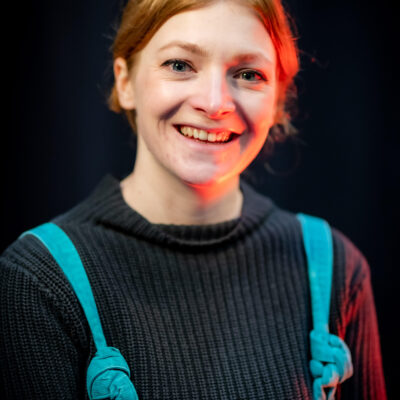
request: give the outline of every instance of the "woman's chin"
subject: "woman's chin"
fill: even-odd
[[[179,177],[180,180],[187,185],[195,187],[200,187],[204,188],[209,187],[214,187],[218,185],[221,185],[234,178],[232,171],[228,171],[224,173],[220,171],[211,173],[207,173],[205,170],[200,173],[190,173],[180,174]]]
[[[209,169],[209,170],[202,169],[202,170],[196,169],[198,170],[190,170],[186,169],[183,171],[178,171],[177,177],[183,182],[188,185],[204,186],[215,185],[221,178],[221,174],[214,170]]]

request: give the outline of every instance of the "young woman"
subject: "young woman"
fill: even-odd
[[[313,379],[310,370],[310,332],[312,328],[310,289],[300,224],[296,216],[279,208],[239,178],[261,150],[269,134],[273,136],[278,125],[283,133],[290,131],[290,118],[285,107],[298,67],[297,48],[280,0],[197,1],[193,0],[128,0],[113,46],[115,84],[109,101],[113,110],[124,111],[137,135],[137,156],[133,172],[120,182],[108,174],[87,200],[53,220],[72,240],[87,273],[108,345],[119,349],[128,364],[139,399],[312,399]],[[97,350],[88,323],[75,293],[56,261],[38,239],[28,234],[11,245],[1,257],[1,374],[7,399],[87,399],[86,372]],[[386,399],[379,340],[368,266],[363,256],[345,236],[333,229],[334,264],[329,329],[346,343],[352,357],[353,375],[336,389],[337,399]]]

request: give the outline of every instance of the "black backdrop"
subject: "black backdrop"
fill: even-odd
[[[278,146],[270,162],[276,173],[265,172],[259,159],[252,167],[252,175],[257,178],[254,186],[281,206],[295,212],[302,211],[323,217],[353,240],[369,260],[378,315],[385,373],[389,395],[394,396],[395,380],[399,376],[397,339],[400,335],[397,319],[399,303],[399,272],[395,267],[395,251],[400,197],[395,189],[399,184],[398,152],[400,148],[399,133],[394,116],[398,108],[397,56],[399,39],[396,16],[388,1],[382,1],[377,4],[353,0],[342,2],[330,0],[290,0],[287,4],[297,23],[299,34],[299,46],[302,50],[302,69],[297,80],[299,88],[299,111],[296,124],[300,129],[300,158],[296,157],[298,147],[290,143]],[[12,25],[3,35],[3,99],[4,103],[2,146],[2,209],[1,252],[25,230],[46,221],[70,208],[85,197],[107,171],[120,179],[129,173],[134,163],[134,145],[127,122],[106,109],[105,96],[111,81],[111,58],[109,48],[121,0],[28,1],[8,5],[4,11],[3,22],[11,21]]]

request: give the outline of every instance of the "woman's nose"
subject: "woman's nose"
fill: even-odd
[[[230,115],[236,109],[234,99],[232,95],[232,88],[229,84],[225,75],[220,72],[213,71],[215,72],[204,77],[204,79],[199,81],[196,92],[192,98],[192,105],[195,109],[203,112],[208,118],[215,119]]]

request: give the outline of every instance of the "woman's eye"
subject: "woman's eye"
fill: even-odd
[[[169,60],[163,63],[162,66],[172,66],[173,71],[178,72],[187,72],[187,67],[191,69],[192,69],[190,65],[186,62],[181,60],[175,59],[173,60]]]
[[[236,76],[242,76],[245,81],[254,82],[266,81],[266,79],[261,73],[251,70],[245,70],[247,71],[242,71],[237,74]],[[257,79],[251,79],[255,77]]]
[[[163,62],[162,66],[169,67],[175,72],[179,73],[183,73],[188,72],[193,69],[190,64],[182,60],[178,59],[173,59]],[[246,71],[241,71],[235,75],[240,77],[244,80],[250,82],[262,82],[268,80],[261,73],[253,70],[244,70]]]

